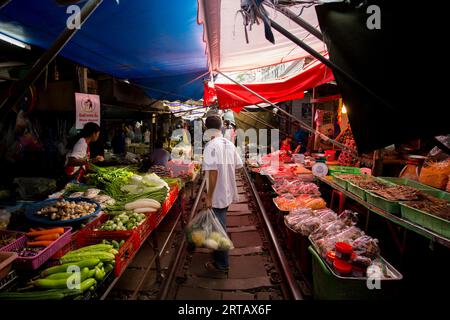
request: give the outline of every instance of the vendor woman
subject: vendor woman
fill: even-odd
[[[88,165],[90,161],[93,163],[105,160],[102,156],[98,156],[94,159],[90,159],[90,151],[89,144],[97,141],[100,135],[100,128],[98,124],[91,122],[85,124],[81,132],[77,141],[68,153],[66,159],[65,171],[69,179],[75,179],[80,182],[87,170]]]
[[[284,140],[282,140],[280,148],[281,151],[288,151],[292,153],[292,143],[293,139],[291,136],[287,136]],[[298,145],[295,149],[293,153],[298,153],[300,149],[300,145]]]

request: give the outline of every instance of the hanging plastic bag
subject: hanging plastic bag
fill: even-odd
[[[421,170],[419,178],[419,182],[439,189],[446,190],[447,184],[449,183],[450,169],[450,156],[444,152],[438,147],[434,147],[430,152]],[[440,136],[436,137],[441,143],[450,148],[450,135],[445,136]]]
[[[200,249],[201,247],[219,251],[227,251],[234,248],[233,244],[222,225],[212,210],[208,208],[203,210],[193,218],[187,227],[187,236],[188,242],[193,244]]]

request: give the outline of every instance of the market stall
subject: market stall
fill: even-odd
[[[315,299],[376,299],[393,297],[403,289],[403,274],[392,264],[383,257],[383,252],[379,243],[391,241],[389,234],[379,238],[379,230],[371,230],[369,226],[369,217],[373,214],[391,224],[430,240],[433,243],[448,248],[450,243],[448,224],[450,208],[450,193],[407,179],[366,175],[360,168],[327,165],[317,160],[298,156],[294,157],[288,153],[278,151],[247,163],[255,181],[263,181],[260,185],[259,192],[271,196],[273,203],[267,200],[264,205],[275,209],[272,214],[272,223],[276,225],[279,232],[278,236],[286,241],[286,245],[296,258],[296,266],[311,281]],[[377,270],[382,272],[377,275],[383,290],[369,290],[366,284]],[[345,209],[350,205],[345,199],[350,199],[361,206],[350,206],[359,212]],[[369,236],[376,231],[377,239]]]
[[[144,242],[151,239],[160,223],[172,210],[177,217],[183,216],[183,197],[182,190],[184,183],[182,179],[169,177],[161,178],[154,173],[140,174],[129,167],[97,167],[94,172],[88,175],[86,184],[78,184],[70,183],[62,190],[49,196],[48,200],[28,203],[24,209],[24,216],[21,224],[17,226],[14,214],[9,224],[5,224],[5,230],[0,230],[1,238],[2,267],[0,287],[0,299],[104,299],[112,289]],[[160,266],[157,254],[150,265]]]

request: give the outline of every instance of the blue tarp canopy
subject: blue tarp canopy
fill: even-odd
[[[202,75],[207,72],[207,66],[202,26],[197,24],[197,0],[154,1],[150,0],[120,0],[119,4],[114,0],[105,0],[70,41],[61,52],[62,56],[93,69],[113,76],[120,79],[126,79],[143,88],[150,97],[157,99],[177,100],[200,99],[203,93]],[[0,33],[29,44],[48,49],[65,27],[70,14],[66,13],[67,6],[58,5],[55,0],[13,0],[0,11]]]

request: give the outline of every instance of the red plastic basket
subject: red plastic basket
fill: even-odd
[[[131,230],[121,231],[112,231],[94,230],[100,228],[102,224],[111,218],[111,217],[106,214],[99,217],[87,225],[86,225],[84,229],[79,232],[81,234],[88,232],[91,233],[95,233],[102,237],[102,235],[108,235],[110,234],[120,236],[118,235],[126,236],[130,236],[136,232],[139,237],[140,241],[144,241],[150,232],[151,232],[154,218],[154,214],[146,214],[147,217],[142,224],[135,228]]]
[[[16,231],[6,230],[0,230],[0,236],[15,236],[16,240],[7,245],[0,247],[0,252],[9,252],[17,250],[22,244],[24,240],[24,237],[26,240],[26,236],[25,233]]]
[[[120,247],[119,252],[115,257],[115,264],[114,273],[116,277],[120,275],[122,271],[134,257],[136,253],[140,247],[140,240],[137,233],[133,233],[129,236],[125,235],[119,235],[111,233],[104,233],[100,235],[97,233],[81,233],[76,237],[77,247],[82,247],[97,244],[104,240],[110,241],[115,240],[119,242],[125,240],[124,244]]]
[[[56,254],[58,251],[68,244],[71,240],[71,227],[64,227],[65,232],[56,240],[50,245],[41,251],[35,256],[31,257],[19,257],[14,261],[14,266],[19,269],[29,269],[33,270],[37,269]],[[23,249],[26,245],[28,239],[25,235],[20,241],[16,249],[19,250]]]
[[[86,232],[99,234],[99,237],[110,234],[113,235],[118,235],[131,236],[132,233],[137,233],[141,243],[147,239],[151,232],[155,229],[170,210],[175,202],[178,196],[179,191],[178,186],[174,186],[169,192],[167,198],[163,204],[158,212],[154,213],[146,213],[146,218],[142,224],[136,228],[132,230],[122,231],[108,231],[94,230],[100,228],[102,224],[106,222],[111,217],[106,214],[100,216],[85,226],[85,228],[78,232],[82,234]]]

